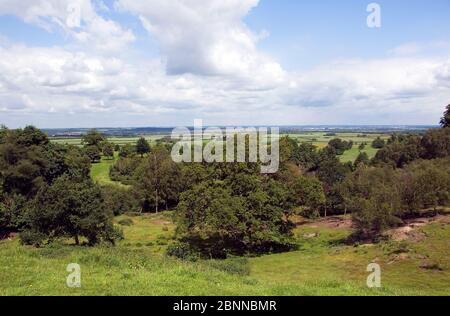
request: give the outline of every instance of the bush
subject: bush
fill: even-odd
[[[26,230],[28,231],[24,231],[19,234],[20,240],[22,245],[26,245],[30,246],[39,247],[44,243],[44,241],[48,239],[48,236],[47,236],[43,233],[33,230]]]
[[[182,260],[189,261],[196,261],[199,259],[199,255],[197,251],[192,248],[188,243],[177,242],[177,243],[168,246],[167,251],[167,255],[170,256],[175,257]]]
[[[129,212],[135,212],[139,210],[138,202],[131,189],[126,188],[122,188],[117,186],[103,186],[102,189],[102,194],[105,201],[105,207],[109,210],[116,216],[122,215]]]

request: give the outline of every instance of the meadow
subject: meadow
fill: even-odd
[[[115,219],[117,224],[122,223],[125,237],[116,247],[102,246],[94,248],[73,245],[63,241],[37,249],[19,245],[17,238],[0,241],[0,295],[207,295],[450,295],[450,246],[446,241],[450,236],[450,219],[448,215],[435,222],[417,229],[415,235],[422,237],[396,241],[385,241],[379,244],[364,244],[348,245],[343,242],[351,232],[346,224],[347,218],[341,217],[309,222],[298,219],[300,223],[295,230],[299,250],[286,253],[244,258],[231,258],[223,261],[211,260],[202,260],[195,262],[182,261],[164,256],[165,249],[173,240],[174,225],[171,211],[159,214],[136,216],[123,215]],[[370,289],[365,285],[369,273],[365,269],[371,261],[380,264],[382,271],[382,289]],[[82,288],[67,288],[66,283],[68,263],[78,263],[81,267]]]

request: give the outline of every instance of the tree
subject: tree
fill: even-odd
[[[312,144],[308,143],[301,143],[298,147],[296,151],[294,153],[295,161],[296,161],[298,165],[307,170],[310,170],[316,168],[319,161],[319,156],[317,151],[317,147]]]
[[[93,163],[99,162],[101,159],[101,153],[100,149],[96,146],[88,146],[84,148],[84,152],[85,154],[91,161]]]
[[[391,168],[371,168],[361,165],[355,172],[346,178],[344,182],[340,185],[340,191],[348,208],[352,213],[352,220],[357,231],[357,235],[362,238],[376,238],[384,231],[401,223],[402,209],[401,189],[396,175]]]
[[[442,157],[450,156],[450,128],[445,128],[441,129],[432,129],[427,132],[422,139],[420,145],[422,146],[422,150],[421,154],[422,158],[427,159],[444,158]]]
[[[353,142],[342,141],[341,139],[337,138],[332,140],[328,143],[328,146],[334,149],[337,155],[343,155],[345,151],[351,149],[353,146]]]
[[[385,140],[381,139],[381,137],[377,137],[372,143],[372,147],[375,149],[379,149],[384,148],[384,147],[386,144]]]
[[[370,160],[368,154],[365,152],[360,152],[360,153],[356,159],[354,163],[354,166],[357,167],[362,164],[367,165],[371,164],[370,163]]]
[[[136,152],[143,157],[143,155],[149,153],[151,149],[149,144],[147,140],[145,138],[141,137],[137,142],[136,147]]]
[[[129,158],[133,156],[136,152],[135,146],[134,146],[130,144],[127,144],[123,146],[120,148],[119,154],[119,157],[124,158]]]
[[[141,165],[137,169],[135,175],[136,179],[135,186],[137,193],[140,197],[144,211],[149,211],[152,206],[157,214],[161,205],[164,205],[168,210],[168,206],[177,205],[182,186],[181,180],[182,178],[180,168],[176,163],[174,163],[169,154],[163,147],[156,147],[146,159],[142,161]]]
[[[106,140],[103,134],[99,133],[97,130],[93,129],[91,130],[89,130],[82,138],[82,143],[87,147],[94,146],[98,148],[100,151],[101,145],[105,140]]]
[[[303,213],[306,217],[311,218],[320,217],[320,208],[325,204],[326,200],[325,192],[324,192],[322,184],[319,180],[313,177],[300,177],[295,181],[293,188],[294,201],[297,206],[302,206],[306,208]]]
[[[444,115],[441,119],[440,123],[443,128],[449,128],[450,126],[450,104],[448,105],[447,106],[445,113],[444,111]]]
[[[360,144],[358,149],[360,150],[358,151],[363,151],[366,147],[366,145],[364,142]]]
[[[105,142],[103,145],[103,155],[109,159],[113,159],[114,157],[114,146],[113,144],[109,142]]]
[[[204,182],[185,192],[181,196],[176,215],[176,221],[178,225],[176,234],[179,240],[188,245],[207,258],[224,258],[228,255],[242,255],[248,253],[262,253],[290,249],[292,245],[292,224],[288,219],[290,213],[287,201],[290,192],[279,183],[272,181],[263,183],[260,179],[247,175],[237,181],[247,184],[242,187],[235,184],[233,188],[223,182],[216,182],[210,181]],[[241,191],[241,195],[236,195],[235,190]],[[248,191],[245,187],[253,189]]]
[[[90,180],[78,181],[67,176],[64,176],[57,179],[52,185],[43,187],[39,192],[35,198],[28,214],[28,224],[21,236],[23,243],[40,245],[43,241],[61,237],[69,237],[74,238],[76,244],[80,244],[80,237],[85,237],[90,245],[92,246],[103,240],[113,243],[117,239],[120,234],[115,229],[112,222],[112,212],[105,209],[104,200],[100,188]]]

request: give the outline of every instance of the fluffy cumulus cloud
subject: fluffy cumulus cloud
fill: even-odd
[[[13,15],[23,19],[24,22],[36,25],[45,29],[50,32],[61,30],[66,34],[70,36],[78,43],[91,48],[93,47],[103,51],[118,51],[135,40],[134,34],[129,30],[123,28],[117,23],[111,20],[107,20],[98,14],[96,10],[101,10],[103,2],[93,2],[90,0],[23,0],[19,1],[11,0],[0,0],[0,15]]]
[[[250,125],[255,124],[319,124],[424,123],[423,118],[438,117],[442,109],[442,100],[450,99],[450,58],[417,56],[418,44],[401,46],[387,53],[387,58],[368,60],[344,60],[331,62],[302,73],[298,73],[284,69],[275,60],[258,49],[259,35],[250,30],[243,21],[250,11],[258,4],[258,0],[214,0],[206,1],[186,0],[148,1],[118,0],[109,8],[101,1],[81,0],[81,27],[68,27],[67,22],[69,1],[53,0],[0,0],[0,15],[15,15],[27,23],[51,32],[62,31],[70,37],[70,44],[50,47],[38,47],[14,43],[13,39],[0,40],[0,123],[14,124],[35,123],[32,118],[42,118],[36,123],[44,126],[123,125],[169,125],[192,124],[193,118],[203,118],[210,124]],[[132,15],[159,45],[161,54],[158,58],[133,53],[129,46],[137,37],[116,19],[107,18],[103,13],[114,9],[116,14]]]
[[[187,0],[169,0],[164,2],[157,0],[140,1],[128,0],[117,0],[116,8],[128,11],[138,16],[146,30],[157,38],[161,46],[162,52],[167,59],[167,70],[169,74],[179,74],[190,73],[200,75],[239,75],[243,77],[257,77],[259,80],[268,76],[273,80],[280,80],[283,76],[283,71],[280,65],[267,56],[257,50],[256,45],[260,36],[250,31],[242,21],[252,8],[258,5],[259,0],[211,0],[207,1]]]

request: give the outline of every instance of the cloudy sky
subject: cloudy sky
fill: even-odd
[[[381,28],[369,28],[367,24],[367,5],[373,1],[355,0],[341,1],[327,0],[97,0],[0,0],[0,122],[10,127],[18,127],[31,124],[44,128],[57,127],[88,127],[175,126],[192,125],[195,118],[203,119],[206,125],[392,124],[436,124],[450,98],[450,0],[393,0],[377,1],[381,8]]]

